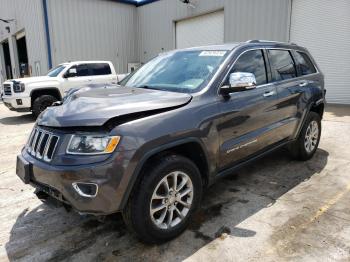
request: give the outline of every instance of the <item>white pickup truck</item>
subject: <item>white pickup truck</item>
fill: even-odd
[[[3,83],[2,94],[2,99],[4,103],[10,110],[20,112],[32,112],[36,117],[44,110],[55,102],[57,101],[61,101],[65,93],[70,89],[84,87],[91,84],[114,84],[121,80],[116,74],[113,64],[108,61],[77,61],[75,62],[63,63],[49,71],[46,76],[23,78],[19,79],[9,80]]]

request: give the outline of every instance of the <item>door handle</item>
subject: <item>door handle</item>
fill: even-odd
[[[262,95],[265,97],[269,97],[274,95],[277,93],[274,91],[270,91],[266,92]]]
[[[300,87],[304,87],[308,85],[308,81],[303,81],[305,82],[301,82],[299,85]]]

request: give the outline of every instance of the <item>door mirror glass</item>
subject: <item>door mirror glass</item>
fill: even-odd
[[[66,78],[74,77],[77,76],[77,70],[74,66],[72,69],[71,67],[65,75]]]
[[[230,94],[228,93],[243,91],[253,89],[257,88],[256,87],[256,79],[254,75],[255,74],[243,72],[234,72],[236,73],[231,73],[229,76],[229,85],[225,85],[221,87],[221,93],[225,95]]]

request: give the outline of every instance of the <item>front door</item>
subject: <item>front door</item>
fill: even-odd
[[[238,59],[229,73],[240,72],[246,72],[255,74],[258,86],[254,89],[231,93],[229,98],[221,98],[220,106],[222,115],[218,129],[220,138],[219,169],[224,169],[235,163],[243,160],[251,155],[276,142],[271,135],[271,131],[278,120],[276,112],[276,103],[277,93],[274,84],[268,84],[268,80],[266,66],[266,57],[261,49],[245,51]],[[228,78],[224,83],[228,82]]]
[[[89,84],[90,82],[90,76],[89,69],[87,65],[88,64],[81,64],[77,65],[73,65],[70,69],[68,69],[66,74],[65,75],[62,85],[63,89],[63,92],[65,92],[72,88],[80,88]],[[72,75],[68,75],[69,70],[74,68],[75,70],[76,68],[76,74]]]

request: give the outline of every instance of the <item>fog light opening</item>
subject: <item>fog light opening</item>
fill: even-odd
[[[96,196],[98,192],[98,185],[94,183],[89,183],[75,182],[71,184],[75,190],[79,195],[83,197],[92,198],[96,197]]]
[[[16,99],[17,105],[23,105],[22,99]]]

